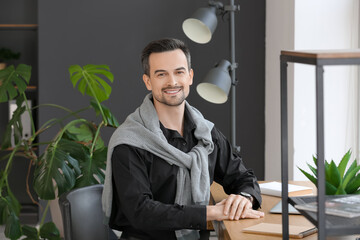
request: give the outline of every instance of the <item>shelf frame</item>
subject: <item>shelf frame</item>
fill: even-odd
[[[281,166],[282,188],[282,215],[283,239],[289,239],[289,224],[288,203],[290,203],[288,195],[288,122],[287,70],[288,63],[298,63],[315,65],[316,97],[316,124],[317,154],[318,158],[317,165],[317,174],[318,178],[317,187],[317,194],[318,210],[317,215],[318,239],[325,240],[326,236],[325,194],[325,179],[324,152],[325,154],[324,139],[324,83],[323,74],[325,65],[360,65],[360,49],[348,49],[344,50],[321,50],[299,51],[281,51],[280,60],[280,73],[281,109]]]

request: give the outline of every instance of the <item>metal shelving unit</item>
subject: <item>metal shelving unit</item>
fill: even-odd
[[[282,205],[283,239],[289,239],[289,223],[288,210],[287,206],[288,202],[293,203],[288,196],[288,144],[287,91],[287,69],[288,63],[298,63],[314,65],[316,77],[316,120],[317,152],[318,159],[317,164],[317,173],[318,177],[317,188],[317,194],[318,210],[317,215],[318,239],[326,240],[326,235],[331,228],[326,224],[325,205],[325,178],[324,155],[324,84],[323,74],[325,65],[360,65],[360,49],[349,49],[347,50],[330,50],[308,51],[281,51],[280,59],[281,83],[281,164],[282,186]],[[330,235],[344,235],[360,233],[360,225],[351,229],[351,231],[347,228],[337,228],[336,231],[329,231]],[[306,213],[304,217],[309,217]]]

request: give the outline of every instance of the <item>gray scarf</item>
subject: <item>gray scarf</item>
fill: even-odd
[[[160,127],[159,118],[152,102],[152,94],[148,94],[145,98],[142,104],[134,113],[130,114],[123,124],[116,129],[110,140],[108,148],[106,174],[102,199],[103,209],[107,222],[110,216],[113,196],[112,195],[112,179],[111,158],[114,147],[121,144],[125,144],[143,149],[165,160],[170,164],[174,164],[179,167],[177,178],[177,186],[175,203],[182,205],[189,205],[193,204],[204,205],[208,205],[210,194],[210,181],[208,167],[208,156],[213,150],[214,146],[212,141],[211,132],[214,124],[203,118],[199,111],[185,102],[187,108],[196,126],[194,134],[198,141],[197,145],[189,152],[185,153],[169,144]],[[193,231],[186,230],[176,231],[177,238],[179,239]],[[184,239],[192,239],[190,238],[184,237]]]

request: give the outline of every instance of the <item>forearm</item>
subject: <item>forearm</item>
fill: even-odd
[[[123,209],[125,215],[132,226],[138,229],[147,230],[167,230],[190,229],[206,229],[206,206],[190,205],[165,204],[149,199],[139,204],[133,208],[129,208],[127,207]]]

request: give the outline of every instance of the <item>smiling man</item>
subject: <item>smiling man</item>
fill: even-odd
[[[265,215],[257,210],[261,203],[260,190],[255,176],[252,170],[246,168],[240,156],[233,152],[230,144],[221,132],[196,109],[186,101],[192,84],[194,74],[191,68],[191,59],[189,49],[182,41],[175,39],[161,39],[148,44],[142,52],[143,80],[147,89],[151,92],[145,98],[140,107],[136,109],[114,133],[109,143],[108,160],[103,197],[103,209],[111,228],[122,231],[121,239],[207,239],[206,221],[215,220],[238,220],[244,218],[259,218]],[[210,185],[214,180],[223,186],[229,197],[214,206],[209,205]]]

